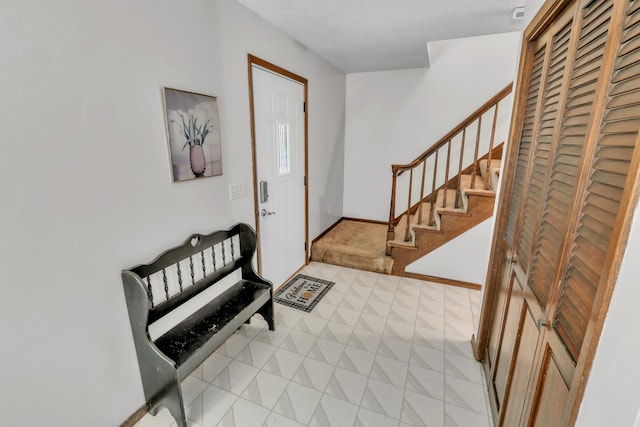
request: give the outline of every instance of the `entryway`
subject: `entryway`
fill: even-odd
[[[306,112],[307,80],[275,65],[249,55],[249,79],[251,103],[253,161],[254,171],[254,201],[257,231],[259,238],[259,269],[262,275],[273,283],[276,289],[308,261],[307,250],[307,172],[306,149],[307,145]]]

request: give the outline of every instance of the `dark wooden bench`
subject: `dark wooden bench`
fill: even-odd
[[[181,427],[186,427],[186,417],[180,382],[198,366],[244,323],[248,322],[255,313],[261,314],[268,324],[270,330],[274,330],[272,284],[258,275],[253,269],[252,260],[256,247],[256,233],[247,224],[239,224],[227,231],[218,231],[208,235],[192,235],[182,245],[164,252],[150,263],[137,266],[122,272],[123,284],[141,375],[145,397],[151,413],[155,414],[160,407],[166,407]],[[161,323],[171,319],[169,329],[154,340],[150,337],[149,326],[157,322]],[[187,315],[178,316],[180,311],[188,311]],[[209,293],[217,294],[208,298]],[[223,286],[225,291],[218,292]]]

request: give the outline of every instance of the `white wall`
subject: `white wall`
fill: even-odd
[[[517,63],[520,33],[503,34],[437,42],[429,45],[431,68],[351,74],[347,76],[345,147],[345,165],[344,216],[387,221],[389,213],[389,200],[391,188],[391,164],[410,162],[506,85],[513,80]],[[497,135],[498,143],[504,139]],[[504,123],[510,122],[507,116]]]
[[[208,232],[241,221],[253,223],[253,197],[228,201],[228,184],[252,181],[247,80],[247,52],[252,53],[309,78],[310,234],[312,238],[342,215],[342,166],[345,76],[232,0],[153,0],[94,2],[75,0],[17,2],[1,0],[0,29],[0,139],[3,149],[0,159],[0,268],[2,272],[2,294],[0,298],[0,339],[3,344],[0,371],[0,424],[10,426],[117,426],[144,403],[119,271],[147,260],[194,232]],[[224,176],[176,184],[171,183],[161,91],[162,85],[219,96]],[[325,214],[330,203],[336,215]]]
[[[640,250],[640,207],[636,207],[628,243],[614,290],[596,354],[588,380],[576,425],[580,427],[619,426],[640,426],[640,342],[637,329],[640,324],[640,312],[638,305],[640,298],[640,286],[638,286]]]
[[[484,284],[488,266],[491,243],[490,237],[492,232],[493,220],[487,219],[456,238],[448,242],[439,248],[414,262],[406,267],[406,272],[426,274],[433,276],[477,284]]]

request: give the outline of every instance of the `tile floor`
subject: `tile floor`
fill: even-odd
[[[301,273],[336,282],[333,287],[310,314],[276,304],[276,332],[268,331],[264,322],[256,317],[250,325],[245,325],[184,381],[182,385],[191,427],[309,426],[320,427],[492,426],[481,367],[473,358],[470,343],[481,294],[477,291],[312,262]],[[155,417],[147,414],[135,427],[168,427],[176,424],[165,409]]]

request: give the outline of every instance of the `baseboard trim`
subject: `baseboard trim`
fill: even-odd
[[[481,290],[482,286],[479,284],[451,279],[443,278],[439,277],[420,274],[416,273],[404,272],[404,277],[407,277],[421,280],[428,281],[459,287],[476,290]]]
[[[149,405],[145,404],[137,410],[126,420],[119,426],[121,427],[132,427],[144,417],[148,410],[148,406]]]
[[[320,234],[312,241],[312,245],[322,238],[326,235],[333,229],[341,222],[345,219],[344,218],[340,218],[340,219],[330,226],[324,231]]]
[[[366,219],[360,218],[347,217],[343,217],[342,220],[347,220],[357,222],[371,223],[374,224],[386,225],[389,223],[384,221]]]

